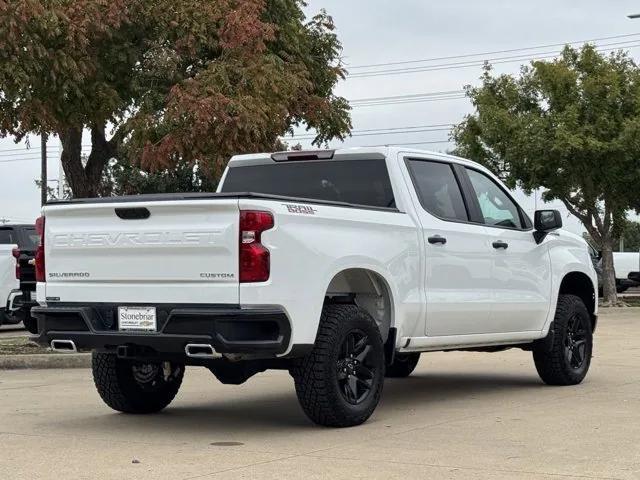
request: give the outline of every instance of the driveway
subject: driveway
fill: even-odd
[[[0,326],[0,338],[7,337],[11,337],[24,336],[31,335],[25,329],[23,324],[21,323],[16,325],[11,325],[9,324]]]
[[[471,353],[426,353],[411,378],[387,381],[380,406],[367,424],[356,428],[336,430],[312,426],[297,404],[292,381],[286,372],[265,372],[241,386],[222,386],[207,370],[191,368],[176,400],[162,415],[130,416],[112,412],[97,398],[89,370],[39,371],[0,371],[0,445],[0,477],[10,479],[237,479],[241,478],[276,479],[499,479],[640,478],[640,309],[619,309],[602,314],[598,330],[592,369],[584,384],[576,387],[546,387],[539,381],[529,353],[516,350],[493,354]]]

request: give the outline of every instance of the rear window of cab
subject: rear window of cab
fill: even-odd
[[[395,208],[395,201],[386,164],[384,159],[360,159],[356,160],[333,160],[281,162],[271,164],[230,167],[221,190],[222,192],[231,193],[247,192],[333,202],[338,202],[377,208]]]

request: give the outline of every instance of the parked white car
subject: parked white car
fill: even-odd
[[[19,286],[19,282],[16,278],[16,260],[13,251],[18,245],[10,245],[0,244],[0,326],[4,323],[9,323],[10,315],[11,295],[16,293]]]
[[[302,408],[315,423],[346,427],[364,422],[378,405],[385,376],[406,377],[414,370],[421,352],[444,350],[496,351],[514,347],[532,351],[535,365],[544,383],[569,386],[581,382],[589,369],[597,311],[596,275],[584,239],[562,230],[560,213],[552,210],[537,211],[533,223],[496,177],[474,162],[435,153],[389,148],[241,155],[231,159],[217,193],[82,199],[47,204],[38,223],[44,242],[36,256],[39,331],[37,342],[64,351],[93,350],[93,378],[103,401],[116,410],[133,413],[156,412],[167,406],[178,392],[186,364],[208,367],[221,382],[238,384],[264,369],[285,369],[291,372]]]
[[[640,282],[640,252],[614,252],[613,254],[615,274],[616,274],[616,281],[619,291],[624,291],[631,287],[637,286],[638,282]]]

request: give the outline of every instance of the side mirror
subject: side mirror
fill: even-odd
[[[537,210],[534,215],[534,237],[537,243],[541,243],[549,232],[561,228],[563,224],[559,210]]]

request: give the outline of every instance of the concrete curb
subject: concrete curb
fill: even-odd
[[[91,365],[91,353],[69,354],[50,353],[52,354],[36,354],[14,355],[0,355],[0,370],[21,369],[56,369],[79,368],[89,368]]]

